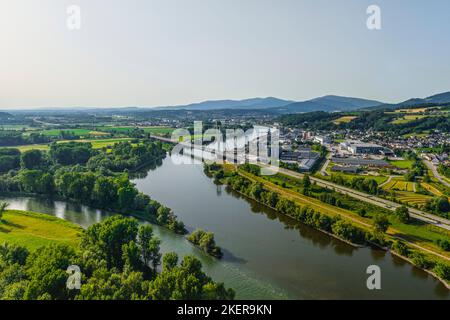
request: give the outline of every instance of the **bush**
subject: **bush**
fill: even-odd
[[[450,280],[450,266],[447,264],[441,262],[437,262],[433,270],[439,277],[446,280]]]

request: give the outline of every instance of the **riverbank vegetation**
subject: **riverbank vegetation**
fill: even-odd
[[[0,179],[0,192],[9,193],[24,193],[42,195],[51,198],[59,198],[70,201],[74,201],[97,208],[110,210],[116,212],[130,215],[134,215],[166,227],[183,235],[186,231],[183,223],[178,220],[173,211],[142,193],[131,183],[127,172],[138,169],[145,165],[156,166],[166,155],[160,143],[146,141],[136,144],[126,141],[115,145],[110,149],[94,150],[89,143],[80,143],[74,142],[58,144],[52,144],[48,153],[37,150],[31,150],[20,154],[20,167],[2,175]]]
[[[272,176],[260,176],[259,167],[251,165],[240,166],[236,169],[231,165],[220,166],[216,164],[211,165],[205,165],[205,172],[220,182],[226,184],[232,189],[244,195],[314,228],[321,230],[345,241],[360,245],[368,243],[375,244],[384,248],[390,248],[394,242],[398,240],[408,248],[408,254],[405,258],[420,256],[420,259],[411,259],[418,267],[424,267],[417,262],[425,259],[427,268],[437,274],[435,267],[442,271],[450,267],[448,253],[437,244],[450,238],[450,233],[432,226],[411,219],[402,208],[396,213],[382,209],[312,183],[307,175],[301,180],[279,174]],[[449,276],[441,272],[439,277],[450,283]]]
[[[228,289],[221,283],[215,282],[204,273],[200,261],[191,256],[185,256],[180,264],[176,253],[168,253],[162,256],[160,252],[160,241],[154,235],[150,225],[139,225],[135,219],[117,215],[91,226],[80,235],[77,247],[72,246],[55,241],[33,250],[10,242],[0,245],[0,299],[13,300],[144,300],[196,300],[200,299],[217,300],[232,300],[235,294],[232,289]],[[77,266],[81,273],[78,278],[81,282],[80,288],[68,289],[67,284],[69,276],[66,271],[69,266]],[[50,223],[58,225],[66,222],[53,220]]]
[[[195,245],[208,254],[215,257],[219,259],[222,258],[223,254],[221,248],[217,246],[215,242],[214,235],[212,232],[207,232],[201,229],[198,229],[188,236],[186,239]]]

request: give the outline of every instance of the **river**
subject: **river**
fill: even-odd
[[[187,242],[184,238],[158,226],[154,226],[155,233],[162,239],[162,252],[176,251],[180,256],[191,254],[200,259],[208,275],[234,289],[239,299],[450,299],[450,292],[436,279],[400,259],[381,250],[366,248],[357,249],[281,215],[214,183],[204,174],[202,165],[175,165],[169,156],[158,169],[152,170],[134,181],[141,191],[174,210],[190,231],[199,228],[214,232],[216,241],[224,250],[224,258],[220,261],[208,256]],[[111,214],[83,206],[54,201],[26,198],[0,198],[11,203],[11,208],[41,212],[54,215],[86,227],[103,219]],[[366,271],[369,265],[378,265],[381,269],[382,290],[370,291],[366,285],[367,276]]]

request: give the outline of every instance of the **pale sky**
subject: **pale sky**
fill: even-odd
[[[110,107],[115,106],[155,106],[183,104],[212,99],[235,99],[272,96],[295,100],[304,100],[329,94],[352,96],[395,102],[414,97],[423,97],[450,90],[450,0],[440,0],[182,0],[0,0],[0,108],[76,106]],[[374,3],[381,8],[383,30],[371,31],[366,28],[366,8]],[[78,5],[81,9],[81,31],[69,31],[66,25],[68,5]]]

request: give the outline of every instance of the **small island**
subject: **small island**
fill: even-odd
[[[207,232],[201,229],[198,229],[188,236],[187,239],[189,241],[201,249],[208,254],[219,259],[220,259],[224,256],[220,247],[216,245],[213,232]]]

